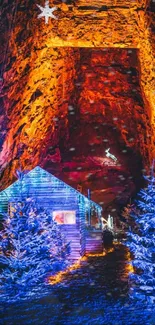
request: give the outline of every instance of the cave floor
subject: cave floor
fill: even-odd
[[[129,282],[128,276],[130,269],[128,265],[129,256],[126,248],[122,245],[115,245],[113,250],[109,250],[105,256],[90,256],[82,263],[81,268],[75,270],[66,275],[62,282],[50,287],[49,292],[41,298],[31,300],[30,302],[23,301],[10,304],[5,303],[1,309],[2,315],[0,324],[5,325],[42,325],[40,324],[49,325],[92,325],[151,325],[155,324],[155,311],[153,305],[148,305],[147,301],[141,302],[130,298],[131,286]]]

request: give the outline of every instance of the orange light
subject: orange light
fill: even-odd
[[[132,265],[132,263],[131,265],[130,263],[126,265],[126,271],[129,273],[134,273],[134,269]]]
[[[62,281],[66,275],[72,271],[80,268],[81,266],[81,262],[86,260],[86,257],[85,256],[81,258],[75,263],[66,269],[65,271],[61,271],[57,274],[53,276],[50,276],[48,279],[48,283],[52,285],[54,285]]]
[[[131,263],[131,255],[129,250],[126,254],[126,259],[128,263],[127,263],[125,268],[126,268],[127,273],[134,273],[134,269]]]
[[[72,271],[79,269],[82,265],[82,263],[80,262],[86,261],[90,257],[101,257],[107,255],[109,253],[114,251],[114,248],[112,248],[106,251],[103,251],[103,253],[97,254],[88,254],[79,259],[78,261],[69,267],[64,271],[61,271],[55,275],[51,276],[47,279],[47,282],[52,285],[54,285],[63,281],[66,276],[67,275]]]
[[[18,40],[23,31],[23,21],[28,17],[26,12],[18,12],[17,22],[12,29],[8,45],[8,51],[11,61],[4,74],[4,89],[2,93],[8,122],[6,135],[1,152],[0,162],[3,167],[3,187],[8,186],[13,179],[15,171],[19,168],[18,149],[18,143],[23,145],[20,161],[22,168],[30,169],[40,163],[40,155],[44,156],[43,148],[51,138],[51,134],[55,134],[56,123],[54,119],[63,120],[65,130],[68,126],[68,102],[74,87],[74,80],[76,76],[76,65],[80,59],[79,48],[105,48],[136,49],[139,60],[140,80],[146,111],[149,111],[150,122],[155,123],[154,68],[154,41],[151,29],[151,15],[146,12],[146,6],[147,0],[124,0],[125,7],[118,6],[115,10],[110,6],[107,11],[95,11],[95,20],[93,7],[88,10],[79,10],[80,6],[86,6],[87,0],[79,0],[76,6],[72,6],[72,10],[64,3],[57,5],[60,9],[58,21],[52,20],[52,24],[46,25],[43,20],[38,20],[32,8],[27,24],[28,32],[25,40]],[[95,116],[99,113],[104,116],[108,102],[115,111],[115,97],[104,82],[107,78],[98,83],[98,88],[95,93],[91,88],[96,81],[88,74],[82,86],[80,101],[81,109],[84,113],[88,111]],[[155,154],[152,135],[151,144],[149,139],[147,145],[151,155]],[[112,3],[112,0],[93,0],[96,6],[107,3]],[[110,82],[116,83],[114,72],[109,70],[109,78]],[[127,131],[120,128],[122,138],[127,141]],[[127,69],[127,61],[124,56],[125,51],[121,54],[122,62]],[[121,77],[125,91],[128,91],[128,84]],[[155,132],[148,126],[148,132],[155,136]],[[117,86],[119,93],[121,89],[117,81]],[[93,58],[93,65],[97,58]],[[137,121],[142,116],[137,116]],[[121,0],[115,0],[116,4]],[[143,119],[147,118],[144,113]],[[100,140],[95,138],[96,143]],[[137,113],[139,108],[135,109]]]
[[[114,250],[114,248],[109,248],[111,249],[108,249],[102,252],[103,253],[95,254],[96,253],[92,254],[86,254],[87,259],[89,257],[99,257],[107,255],[109,253],[113,252]]]

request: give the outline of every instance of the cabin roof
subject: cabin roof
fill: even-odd
[[[34,167],[32,170],[27,173],[24,174],[23,179],[23,183],[24,181],[24,177],[26,180],[26,176],[28,175],[30,176],[34,174],[34,173],[39,175],[37,176],[45,176],[45,173],[48,177],[49,176],[56,180],[56,181],[65,184],[63,185],[68,187],[78,195],[82,197],[87,201],[91,202],[91,204],[95,206],[99,209],[102,210],[102,207],[98,204],[91,200],[89,198],[82,194],[80,192],[69,185],[45,170],[39,166]],[[11,196],[11,188],[15,187],[20,181],[21,180],[17,180],[4,190],[0,192],[0,199],[3,195],[3,199],[5,194],[6,195],[8,199],[8,201]]]

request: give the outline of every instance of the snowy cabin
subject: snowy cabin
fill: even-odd
[[[0,193],[0,214],[9,211],[9,207],[11,203],[12,199],[20,199],[22,192],[22,197],[31,197],[35,199],[40,206],[48,210],[52,213],[54,219],[65,236],[67,242],[70,242],[71,252],[70,259],[76,259],[88,253],[99,253],[103,251],[102,242],[101,217],[102,210],[101,206],[92,201],[82,194],[73,188],[38,166],[24,175],[23,180],[18,180]]]

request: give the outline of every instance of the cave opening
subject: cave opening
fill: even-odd
[[[142,175],[145,171],[145,167],[148,161],[147,138],[147,115],[142,96],[140,84],[140,75],[137,51],[136,49],[105,48],[79,48],[79,59],[76,63],[76,76],[74,82],[74,86],[68,104],[68,115],[69,137],[64,150],[63,146],[61,170],[58,175],[65,181],[70,183],[76,189],[79,183],[82,188],[83,193],[87,195],[87,189],[91,190],[92,199],[102,205],[105,217],[110,213],[115,217],[120,214],[122,209],[144,184]],[[110,152],[117,160],[117,162],[110,157],[106,157],[106,150],[110,147]]]

